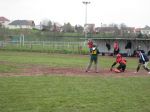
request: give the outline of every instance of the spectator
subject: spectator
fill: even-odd
[[[109,43],[106,43],[107,50],[110,51],[111,47]]]
[[[128,41],[125,47],[125,48],[127,51],[127,56],[131,56],[131,51],[132,45],[131,41]]]
[[[120,49],[119,50],[119,45],[117,41],[115,41],[114,44],[113,49],[114,47],[114,56],[118,54]]]
[[[90,39],[89,38],[87,45],[88,43],[88,47],[91,48],[93,47],[93,41]]]

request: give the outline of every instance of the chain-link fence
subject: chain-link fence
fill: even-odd
[[[57,53],[66,53],[83,54],[87,54],[88,52],[87,43],[85,42],[65,42],[49,41],[27,41],[21,40],[19,41],[0,41],[0,46],[1,50],[19,51],[23,51],[40,52]]]

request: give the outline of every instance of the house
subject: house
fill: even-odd
[[[0,19],[0,27],[7,27],[10,21],[11,20],[9,20],[6,18],[1,16]]]
[[[113,34],[119,32],[119,29],[116,27],[99,27],[95,28],[96,33],[100,33]]]
[[[62,32],[62,25],[56,22],[54,23],[53,24],[51,30],[51,31],[58,32]]]
[[[113,33],[118,31],[118,28],[116,27],[98,27],[94,30],[98,33]]]
[[[14,21],[9,24],[9,28],[12,29],[22,29],[20,28],[27,29],[33,29],[35,26],[35,24],[33,20],[16,20]]]
[[[149,26],[145,26],[145,27],[141,29],[141,33],[144,35],[150,36],[150,27]]]
[[[127,36],[134,37],[135,35],[135,28],[133,27],[121,27],[120,30],[120,35],[123,36]]]
[[[84,27],[84,32],[91,33],[95,32],[95,24],[86,24]]]

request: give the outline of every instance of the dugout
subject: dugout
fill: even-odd
[[[99,50],[102,55],[112,55],[113,53],[113,45],[115,41],[118,41],[120,50],[120,53],[126,56],[127,55],[127,51],[126,47],[129,42],[131,42],[131,53],[133,57],[135,50],[140,49],[144,50],[146,53],[146,54],[150,55],[150,39],[144,38],[92,38],[92,39],[97,45]]]

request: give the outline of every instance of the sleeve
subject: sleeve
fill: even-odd
[[[143,54],[141,52],[140,57],[141,58],[144,63],[145,61],[145,59]]]
[[[98,49],[97,50],[97,54],[99,54],[100,53]]]
[[[114,62],[111,67],[112,68],[118,63]]]

